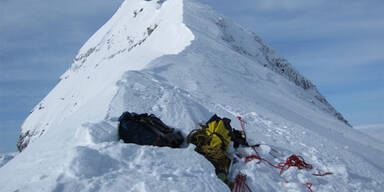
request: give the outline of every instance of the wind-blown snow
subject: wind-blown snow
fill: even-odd
[[[384,124],[375,124],[371,125],[365,125],[353,127],[360,131],[371,136],[379,141],[384,142]]]
[[[349,127],[339,113],[330,106],[312,83],[302,76],[283,59],[257,37],[209,8],[193,0],[130,0],[124,2],[117,12],[80,50],[71,68],[61,77],[61,81],[35,108],[23,125],[19,147],[24,150],[5,166],[0,169],[0,191],[216,191],[229,191],[228,187],[216,177],[213,166],[202,156],[194,152],[192,145],[182,149],[173,149],[120,143],[117,139],[117,119],[124,111],[152,113],[158,116],[167,124],[187,134],[215,113],[232,119],[232,126],[239,129],[240,125],[235,119],[241,115],[247,122],[246,131],[250,144],[263,143],[259,153],[273,162],[280,162],[293,153],[303,156],[316,169],[310,171],[291,168],[280,177],[278,171],[267,164],[254,162],[237,164],[236,168],[247,175],[247,183],[255,191],[308,191],[301,183],[312,182],[314,191],[384,191],[384,145]],[[318,171],[332,171],[333,175],[322,177],[311,176]],[[271,156],[271,148],[279,150],[279,155]]]

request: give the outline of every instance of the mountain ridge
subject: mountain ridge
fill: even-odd
[[[0,170],[0,191],[97,191],[200,191],[230,191],[216,176],[213,166],[201,156],[194,152],[192,144],[184,149],[171,149],[122,143],[118,141],[117,118],[125,111],[141,113],[152,113],[159,117],[169,126],[180,129],[186,135],[201,122],[205,122],[214,113],[232,120],[232,127],[240,128],[237,116],[241,116],[247,123],[246,131],[250,144],[262,143],[263,155],[268,155],[272,147],[280,151],[282,159],[292,153],[299,153],[320,171],[333,171],[333,176],[321,178],[312,177],[310,172],[292,169],[283,175],[290,183],[285,183],[276,170],[264,164],[251,163],[244,167],[250,187],[259,191],[306,191],[301,182],[314,182],[316,191],[365,191],[382,189],[384,157],[372,154],[382,154],[384,146],[357,132],[328,112],[328,106],[316,100],[316,93],[309,84],[303,83],[304,89],[263,64],[270,64],[262,51],[263,47],[252,34],[218,14],[212,9],[193,0],[178,0],[156,1],[131,0],[125,1],[115,15],[82,47],[71,68],[61,76],[61,81],[34,110],[23,125],[24,139],[19,143],[28,145],[21,153]]]
[[[205,8],[204,10],[215,14],[216,20],[214,21],[221,31],[221,39],[232,49],[240,54],[250,58],[259,64],[264,66],[281,75],[300,87],[314,95],[310,102],[316,105],[323,110],[332,114],[338,119],[351,126],[339,112],[330,105],[324,96],[320,93],[312,82],[303,76],[285,59],[279,55],[256,35],[237,25],[227,19],[224,20],[222,15],[217,14],[213,9]],[[114,30],[113,25],[119,22],[118,18],[121,17],[118,13],[95,34],[92,36],[82,48],[74,59],[74,62],[69,70],[60,77],[60,81],[69,78],[68,72],[75,72],[82,67],[85,62],[89,59],[98,58],[94,55],[102,48],[107,47],[107,54],[100,59],[96,59],[93,67],[98,68],[101,62],[105,61],[125,52],[129,52],[146,41],[156,29],[158,26],[157,21],[146,22],[147,26],[142,35],[137,32],[127,36],[114,38],[111,31]],[[19,139],[18,146],[19,150],[25,148],[31,135],[39,135],[43,131],[27,130],[23,128]],[[241,37],[246,39],[239,39],[239,37],[233,36],[226,28],[229,23],[237,29],[236,33],[242,32],[249,34]],[[137,8],[133,10],[129,10],[134,18],[140,18],[144,13],[143,8]],[[158,10],[165,1],[162,1],[153,5],[152,9]],[[132,66],[129,70],[136,70],[142,68],[139,66]],[[122,29],[118,28],[117,33],[121,33],[121,31],[127,30],[127,26]],[[37,108],[41,110],[42,106],[41,102],[33,111]],[[121,47],[126,41],[129,46],[125,46]],[[103,32],[107,34],[102,37]],[[104,29],[109,27],[109,31]],[[122,7],[127,6],[123,3]]]

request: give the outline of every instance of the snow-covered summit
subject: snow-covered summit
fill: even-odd
[[[292,169],[283,175],[291,183],[286,183],[275,169],[263,164],[249,163],[242,171],[247,174],[249,186],[257,191],[307,191],[300,183],[313,182],[315,191],[383,191],[384,145],[350,128],[342,117],[325,99],[311,82],[301,75],[285,60],[253,34],[217,13],[212,9],[193,0],[126,0],[112,18],[81,48],[70,69],[61,76],[59,84],[37,105],[23,124],[18,147],[24,151],[0,169],[0,191],[230,191],[216,176],[213,166],[199,154],[195,153],[192,146],[182,149],[162,148],[121,143],[117,141],[117,118],[125,111],[141,113],[153,113],[170,126],[177,128],[187,134],[215,113],[232,119],[232,127],[240,127],[235,117],[242,116],[247,122],[247,134],[249,142],[266,144],[262,151],[267,155],[271,145],[281,152],[282,157],[292,153],[300,154],[321,171],[333,171],[334,175],[321,178],[313,177],[309,172]]]
[[[98,32],[94,34],[80,50],[73,63],[70,69],[62,75],[60,82],[49,95],[34,108],[22,127],[22,134],[19,141],[19,149],[24,148],[31,141],[38,137],[55,124],[60,124],[66,116],[70,116],[78,110],[88,108],[83,105],[90,105],[94,107],[90,121],[103,119],[106,114],[106,110],[112,98],[116,94],[117,88],[116,83],[120,80],[125,72],[129,70],[139,70],[145,68],[148,63],[160,56],[170,54],[177,54],[190,44],[194,37],[191,31],[187,28],[183,22],[183,16],[182,1],[172,1],[164,3],[164,1],[152,1],[134,0],[124,2],[116,13]],[[95,105],[89,102],[95,102]]]
[[[97,33],[93,35],[81,49],[75,58],[71,68],[60,78],[63,82],[59,83],[56,89],[60,89],[65,94],[54,96],[49,96],[36,106],[26,122],[22,127],[22,132],[19,143],[19,149],[23,149],[29,142],[44,132],[47,127],[51,127],[48,122],[44,125],[39,124],[35,125],[29,125],[30,119],[40,119],[39,121],[48,121],[44,119],[54,121],[51,116],[45,114],[51,114],[51,110],[69,113],[82,104],[81,100],[87,100],[96,95],[106,87],[112,89],[113,85],[119,80],[124,72],[130,70],[142,70],[154,59],[163,55],[176,54],[188,46],[197,34],[210,37],[216,42],[212,44],[219,44],[224,46],[259,65],[266,67],[288,79],[306,91],[306,95],[313,95],[305,99],[316,105],[320,109],[328,112],[348,124],[341,114],[334,109],[318,91],[314,85],[291,66],[286,59],[280,56],[257,36],[241,27],[224,18],[208,7],[193,5],[189,9],[198,9],[183,20],[183,15],[187,14],[180,7],[182,1],[178,3],[162,1],[143,1],[127,1],[122,4],[119,10]],[[48,102],[54,103],[55,107],[45,108]],[[111,95],[115,91],[108,91]],[[112,77],[105,78],[108,74]],[[44,113],[39,112],[43,109]]]

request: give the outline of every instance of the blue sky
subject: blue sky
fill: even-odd
[[[211,5],[220,12],[234,20],[259,36],[282,55],[288,59],[299,71],[314,82],[320,91],[337,110],[341,112],[352,125],[361,126],[373,124],[380,125],[384,128],[384,24],[384,1],[380,0],[341,0],[337,1],[325,0],[242,0],[235,1],[230,0],[201,0]]]
[[[354,125],[384,125],[384,120],[384,18],[384,0],[341,0],[337,1],[323,0],[201,0],[255,33],[287,59],[303,74],[314,82],[331,103]],[[36,0],[32,1],[24,0],[13,1],[9,0],[0,0],[0,152],[17,151],[15,146],[22,122],[28,115],[30,111],[56,84],[60,75],[69,67],[78,50],[92,34],[108,20],[119,6],[123,0],[84,0],[80,1],[68,0],[64,1],[54,0]]]

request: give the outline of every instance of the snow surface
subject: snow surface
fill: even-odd
[[[374,125],[357,126],[353,127],[356,129],[378,140],[379,141],[384,142],[384,124],[372,124]]]
[[[276,163],[283,161],[293,153],[300,155],[314,166],[314,170],[299,170],[291,168],[280,176],[279,171],[265,163],[256,164],[256,160],[246,164],[242,160],[233,166],[232,177],[239,171],[247,175],[247,183],[255,191],[309,191],[302,183],[312,182],[314,191],[384,191],[384,144],[351,128],[316,89],[314,85],[304,78],[281,57],[253,34],[217,13],[212,9],[193,0],[126,0],[115,15],[81,48],[70,69],[63,74],[59,83],[35,108],[23,124],[20,146],[26,147],[22,152],[0,169],[0,191],[160,191],[229,191],[228,187],[216,177],[213,166],[202,156],[196,153],[193,145],[180,149],[163,148],[122,143],[117,140],[117,118],[125,111],[155,114],[171,127],[177,128],[185,134],[198,127],[198,123],[205,122],[215,113],[232,119],[232,126],[239,130],[240,126],[235,117],[240,116],[245,119],[247,136],[250,144],[262,143],[258,151],[264,158]],[[335,173],[322,177],[316,177],[311,174],[319,171]],[[253,153],[248,149],[242,149],[243,153]]]
[[[4,166],[5,165],[17,155],[17,153],[6,153],[4,154],[0,154],[0,168]]]

